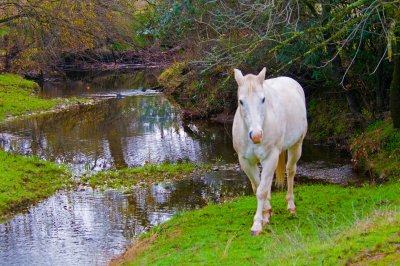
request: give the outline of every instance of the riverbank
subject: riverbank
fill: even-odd
[[[69,171],[66,167],[57,165],[57,164],[41,160],[35,157],[26,157],[5,152],[0,150],[0,220],[12,215],[16,212],[22,211],[41,200],[50,196],[58,190],[66,187],[72,185],[72,180]]]
[[[72,97],[68,98],[62,98],[44,99],[38,97],[39,85],[32,81],[27,80],[17,75],[11,74],[0,74],[0,123],[14,119],[30,116],[58,112],[71,108],[78,107],[82,105],[91,105],[95,104],[97,100]]]
[[[16,212],[21,211],[33,204],[51,195],[56,191],[64,187],[70,183],[69,174],[67,168],[33,157],[25,157],[0,151],[0,219],[10,216]],[[7,74],[2,74],[0,77],[0,123],[13,117],[18,117],[36,112],[50,111],[61,104],[65,103],[65,99],[41,99],[36,96],[39,86],[34,82],[26,80],[17,75]]]
[[[353,137],[350,148],[352,153],[352,158],[353,165],[356,171],[365,173],[366,174],[382,181],[393,179],[400,179],[400,130],[394,129],[391,119],[384,120],[379,120],[372,124],[363,132]]]
[[[136,241],[122,257],[112,262],[116,264],[125,263],[129,265],[158,264],[188,264],[252,265],[257,264],[280,265],[290,265],[294,263],[304,265],[360,263],[370,260],[375,260],[382,263],[397,261],[399,257],[398,245],[400,224],[399,200],[400,182],[393,182],[385,185],[367,185],[360,188],[345,188],[334,185],[303,185],[295,188],[297,215],[292,215],[287,212],[283,192],[275,192],[272,196],[272,203],[274,214],[271,219],[271,223],[259,237],[250,237],[250,230],[257,200],[254,196],[238,198],[227,204],[207,206],[203,209],[178,214],[171,220],[151,230]]]

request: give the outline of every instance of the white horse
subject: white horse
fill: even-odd
[[[286,198],[288,203],[287,207],[290,212],[295,212],[293,189],[294,176],[296,172],[296,164],[302,153],[302,143],[307,131],[307,119],[304,93],[300,84],[289,77],[281,77],[265,80],[266,67],[257,76],[250,74],[244,76],[240,70],[234,69],[235,76],[238,86],[238,105],[233,124],[233,146],[238,155],[241,167],[249,178],[257,198],[257,209],[251,231],[252,236],[262,233],[262,226],[268,224],[272,211],[270,203],[272,182],[274,173],[276,170],[276,184],[283,186],[285,175],[286,151],[288,156],[286,167],[288,192]],[[258,163],[262,165],[261,178]]]

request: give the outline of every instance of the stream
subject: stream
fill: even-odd
[[[212,202],[222,202],[228,198],[252,194],[250,183],[239,169],[232,145],[230,125],[217,124],[205,121],[184,123],[180,117],[179,107],[164,95],[151,89],[157,86],[154,71],[144,71],[131,73],[74,73],[65,81],[48,81],[43,84],[40,95],[45,98],[60,97],[80,97],[99,98],[104,99],[92,107],[84,105],[61,112],[12,121],[0,126],[0,147],[7,151],[20,154],[37,156],[44,159],[69,165],[76,176],[88,172],[139,166],[147,163],[176,162],[219,162],[230,166],[225,170],[213,171],[182,181],[161,183],[146,187],[136,187],[126,193],[113,190],[101,191],[83,187],[70,191],[61,191],[26,211],[0,224],[0,265],[107,265],[112,258],[121,254],[135,237],[156,225],[166,221],[179,211],[201,208]],[[326,146],[305,143],[295,180],[303,182],[325,182],[342,184],[358,182],[359,177],[352,173],[349,158]]]

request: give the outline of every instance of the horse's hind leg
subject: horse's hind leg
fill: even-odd
[[[252,188],[255,194],[260,183],[260,171],[257,164],[253,164],[246,159],[240,156],[239,155],[239,159],[240,165],[242,169],[246,174],[251,182]]]
[[[288,149],[288,159],[286,167],[287,178],[287,182],[288,190],[286,198],[286,199],[288,203],[287,209],[288,207],[289,212],[294,213],[295,213],[296,209],[294,202],[293,186],[294,184],[294,177],[296,173],[297,163],[301,155],[302,151],[302,140],[298,142],[295,145]]]

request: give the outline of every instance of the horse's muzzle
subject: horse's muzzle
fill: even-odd
[[[253,131],[250,131],[249,134],[250,139],[252,140],[254,144],[259,144],[261,141],[263,136],[263,132],[262,130],[260,131],[255,134],[253,134]]]

